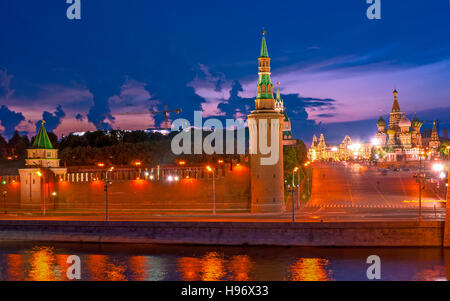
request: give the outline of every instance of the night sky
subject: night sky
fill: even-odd
[[[44,117],[48,130],[60,135],[75,131],[94,130],[100,121],[102,128],[141,129],[162,125],[163,115],[122,115],[118,113],[162,110],[166,103],[170,109],[183,108],[183,113],[169,117],[193,119],[193,110],[203,110],[203,117],[244,117],[254,106],[257,77],[257,65],[263,28],[268,32],[266,36],[272,67],[272,82],[279,82],[295,137],[310,141],[313,133],[324,133],[329,142],[340,142],[347,133],[355,140],[369,140],[376,132],[376,121],[381,113],[386,119],[392,105],[392,90],[398,89],[400,107],[411,118],[414,113],[428,122],[440,118],[442,130],[450,120],[450,0],[409,1],[399,0],[381,0],[381,20],[369,20],[366,16],[366,0],[274,1],[194,1],[143,1],[82,0],[81,20],[67,20],[65,0],[1,0],[0,8],[0,134],[10,138],[15,130],[31,135],[37,132],[36,124]]]

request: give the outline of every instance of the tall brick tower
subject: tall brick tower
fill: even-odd
[[[275,109],[275,100],[273,96],[273,87],[270,75],[270,60],[268,53],[265,37],[265,30],[263,33],[261,50],[259,60],[259,77],[257,87],[257,96],[255,100],[255,109],[248,117],[248,123],[250,139],[251,194],[251,212],[255,213],[266,212],[282,212],[284,208],[284,188],[283,165],[283,142],[282,138],[283,120],[283,115]],[[262,148],[260,139],[266,137],[267,145],[271,147],[272,153],[268,153],[264,146]],[[272,136],[276,140],[272,141]],[[277,157],[273,161],[273,156]]]

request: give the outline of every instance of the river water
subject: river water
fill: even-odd
[[[381,280],[446,280],[450,275],[450,251],[437,248],[326,248],[304,247],[252,247],[180,246],[112,244],[69,244],[0,242],[0,280],[67,280],[66,271],[69,265],[66,261],[69,255],[77,255],[81,260],[81,280],[248,280],[367,280],[366,271],[369,266],[366,262],[367,256],[376,255],[381,258]]]

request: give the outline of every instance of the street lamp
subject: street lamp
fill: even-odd
[[[3,191],[3,192],[2,196],[3,194],[4,206],[4,211],[5,215],[7,213],[6,204],[7,191]]]
[[[108,185],[112,184],[109,181],[108,176],[108,172],[112,172],[114,169],[114,167],[109,168],[111,169],[106,170],[105,177],[105,183],[104,187],[105,195],[105,219],[106,223],[109,219],[109,215],[108,200]]]
[[[212,173],[213,181],[213,185],[212,183],[213,189],[213,213],[215,216],[216,212],[216,207],[215,190],[215,172],[213,168],[212,169],[210,165],[206,166],[207,171]]]
[[[46,216],[46,205],[45,188],[45,177],[44,179],[44,185],[43,202],[43,215]],[[35,173],[40,179],[43,175],[43,173],[39,170]],[[31,179],[30,181],[30,186],[31,184]]]
[[[300,169],[297,167],[296,166],[293,170],[292,177],[292,222],[295,222],[295,199],[294,182],[294,177],[295,173]]]
[[[422,157],[424,154],[424,152],[422,151],[419,156],[419,173],[418,177],[419,189],[419,221],[423,220],[422,219],[422,181]]]

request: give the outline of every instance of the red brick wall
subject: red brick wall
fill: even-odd
[[[212,183],[212,177],[195,179],[181,179],[177,182],[169,182],[165,179],[151,181],[147,180],[115,180],[108,189],[109,208],[113,209],[184,210],[211,210],[213,202]],[[233,171],[219,171],[216,180],[216,207],[218,211],[250,210],[250,186],[249,171],[247,166],[233,167]],[[58,194],[55,198],[55,209],[103,209],[105,205],[104,181],[82,182],[74,183],[65,181],[55,183],[55,190]]]
[[[2,212],[5,207],[5,200],[6,202],[6,207],[10,209],[15,209],[20,207],[20,183],[17,181],[11,182],[11,181],[4,184],[0,184],[0,209]],[[6,191],[6,199],[3,198],[3,192]]]

